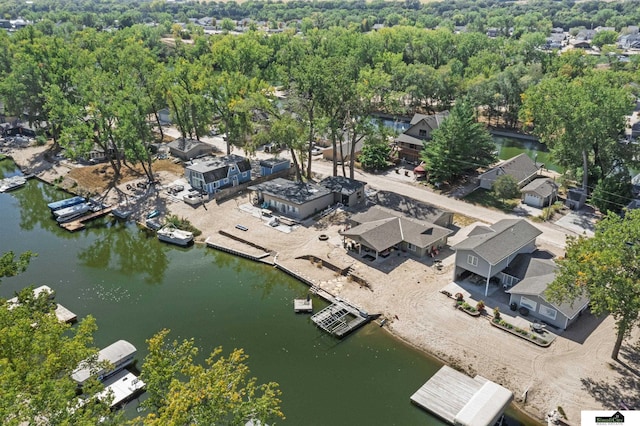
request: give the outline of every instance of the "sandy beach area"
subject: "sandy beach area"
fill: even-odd
[[[486,318],[473,317],[453,308],[454,300],[439,292],[452,282],[453,252],[445,249],[439,256],[442,261],[442,269],[433,268],[432,259],[418,259],[398,251],[379,263],[365,263],[361,258],[346,251],[338,231],[345,226],[349,213],[337,211],[316,222],[296,226],[288,232],[269,226],[266,219],[252,211],[248,191],[224,202],[212,201],[193,207],[169,195],[165,189],[182,176],[163,170],[158,175],[160,183],[138,194],[134,214],[139,220],[152,208],[186,218],[203,233],[198,239],[200,243],[209,238],[236,250],[254,254],[256,249],[220,234],[221,230],[265,248],[277,257],[278,262],[332,294],[348,301],[372,314],[379,313],[386,319],[385,328],[396,337],[472,376],[479,374],[508,388],[514,393],[517,406],[542,422],[548,412],[559,407],[566,413],[566,424],[580,425],[580,410],[618,409],[640,407],[640,362],[637,349],[638,335],[637,330],[623,345],[619,364],[609,357],[615,341],[614,321],[611,317],[597,318],[588,313],[545,349],[493,327]],[[27,173],[32,173],[46,182],[68,182],[65,186],[75,192],[81,186],[69,182],[69,174],[76,166],[64,161],[55,163],[45,160],[45,147],[12,147],[4,151]],[[307,255],[313,255],[341,268],[351,267],[354,274],[366,280],[369,285],[363,286],[301,257]],[[122,181],[116,190],[110,191],[108,202],[117,203],[137,195]],[[543,243],[541,247],[559,255],[563,248]],[[244,231],[235,228],[238,224],[248,228]],[[329,237],[323,241],[318,238],[321,233]]]

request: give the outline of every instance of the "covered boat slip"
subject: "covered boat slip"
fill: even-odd
[[[99,351],[96,362],[97,363],[108,361],[114,368],[110,371],[105,371],[104,369],[91,365],[85,361],[81,362],[79,367],[72,374],[72,378],[80,385],[87,381],[92,375],[96,375],[102,380],[123,369],[133,362],[136,352],[135,346],[124,340],[120,340]]]
[[[502,416],[505,410],[513,398],[512,392],[505,388],[480,376],[471,378],[447,366],[443,367],[410,397],[412,402],[453,425],[460,426],[493,426]]]

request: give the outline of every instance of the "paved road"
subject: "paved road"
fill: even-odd
[[[356,169],[354,178],[367,182],[369,188],[393,192],[425,202],[455,213],[459,213],[477,220],[491,224],[503,219],[519,217],[515,215],[509,215],[502,212],[470,204],[455,198],[435,193],[424,186],[417,186],[413,177],[406,177],[403,173],[397,174],[393,171],[377,174],[368,173]],[[544,223],[530,222],[544,233],[538,239],[558,248],[564,248],[567,235],[578,235],[551,223]],[[313,161],[312,169],[316,173],[329,176],[332,172],[332,166],[329,161]]]
[[[452,197],[435,193],[426,187],[417,185],[413,176],[405,176],[403,172],[396,174],[393,170],[378,174],[369,173],[356,169],[354,177],[359,180],[365,181],[371,189],[375,189],[392,192],[424,202],[455,213],[459,213],[476,220],[491,224],[503,219],[519,217],[515,215],[509,215],[499,211],[473,205]],[[544,242],[560,250],[564,248],[567,235],[575,236],[579,234],[547,222],[541,223],[529,221],[544,233],[538,237],[539,242]],[[313,160],[312,171],[318,175],[327,176],[332,175],[332,163],[318,157]],[[220,136],[202,138],[202,140],[215,146],[222,152],[226,152],[226,144]],[[180,137],[179,132],[174,127],[163,129],[165,133],[175,137]],[[273,157],[274,154],[258,151],[255,156],[260,159]],[[290,158],[289,152],[284,151],[277,155],[283,158]],[[337,173],[341,174],[341,165]]]

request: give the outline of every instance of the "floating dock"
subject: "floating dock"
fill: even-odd
[[[340,338],[345,336],[360,327],[369,322],[373,317],[344,301],[337,298],[333,303],[312,316],[311,318],[314,323],[323,330]]]
[[[58,320],[62,322],[67,323],[75,322],[78,316],[63,306],[56,303],[55,314]],[[38,287],[33,290],[34,297],[38,297],[43,292],[47,294],[49,298],[53,298],[54,294],[53,290],[49,286],[43,285]],[[10,305],[18,305],[18,297],[14,297],[6,301]]]
[[[480,376],[472,378],[447,366],[444,366],[410,397],[411,401],[415,404],[453,425],[460,426],[493,426],[503,415],[504,411],[513,399],[513,393],[505,388]]]
[[[113,209],[109,206],[98,211],[90,213],[75,220],[68,222],[60,224],[60,226],[71,232],[83,229],[85,226],[85,222],[101,217],[110,213]]]
[[[132,373],[127,370],[123,370],[104,381],[105,389],[97,395],[97,398],[101,400],[111,394],[113,398],[111,402],[110,407],[114,408],[131,399],[143,391],[145,386],[144,382]]]
[[[313,311],[313,304],[311,299],[294,299],[294,312],[299,313],[309,313]]]

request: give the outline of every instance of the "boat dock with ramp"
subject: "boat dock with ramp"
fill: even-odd
[[[59,224],[60,226],[69,231],[72,232],[79,230],[84,229],[85,225],[85,222],[104,216],[108,214],[112,211],[112,207],[104,207],[99,210],[94,211],[84,216],[82,216],[75,220],[68,222]]]

